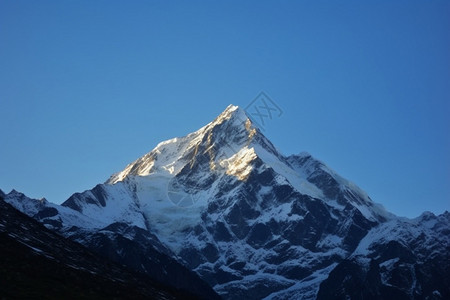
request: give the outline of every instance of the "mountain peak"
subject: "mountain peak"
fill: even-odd
[[[242,127],[249,126],[250,123],[251,125],[251,121],[244,110],[238,106],[236,106],[232,104],[230,104],[225,110],[210,123],[204,127],[209,127],[219,125],[225,122],[231,122],[235,125],[242,125]]]
[[[447,241],[436,243],[431,239],[436,231],[446,239],[448,216],[436,217],[428,213],[415,222],[402,221],[372,201],[368,195],[353,183],[340,176],[325,164],[305,152],[287,157],[278,151],[250,119],[244,110],[234,105],[230,105],[211,122],[191,134],[160,143],[150,152],[129,165],[121,172],[112,176],[108,182],[83,193],[74,195],[63,204],[80,212],[90,220],[101,220],[102,224],[127,224],[152,233],[162,245],[208,282],[227,299],[244,298],[252,299],[271,298],[290,299],[294,298],[315,299],[322,281],[346,258],[355,259],[354,263],[359,264],[384,254],[371,245],[384,247],[390,235],[404,243],[425,244],[417,237],[426,236],[423,240],[433,242],[425,245],[443,245],[439,252],[446,253]],[[372,260],[379,264],[382,279],[386,268],[396,263],[393,256]],[[398,245],[384,250],[395,254]],[[329,300],[328,294],[322,290],[322,297]],[[415,278],[415,274],[406,273],[407,278]],[[360,254],[369,259],[360,261]],[[391,229],[402,227],[397,233]]]
[[[267,144],[271,144],[253,124],[243,109],[238,106],[231,104],[211,122],[204,126],[198,130],[183,137],[175,138],[159,143],[153,150],[129,165],[121,172],[113,175],[107,182],[113,184],[123,180],[129,175],[145,176],[155,173],[163,174],[174,176],[179,172],[187,165],[193,166],[199,155],[206,155],[213,169],[218,163],[219,158],[229,158],[237,153],[243,148],[247,146],[254,140]]]
[[[240,109],[240,107],[238,106],[233,104],[229,104],[227,107],[222,113],[223,115],[223,113],[232,112]]]
[[[324,163],[305,153],[286,157],[280,153],[251,121],[246,112],[237,106],[230,105],[210,123],[196,131],[185,136],[160,143],[150,152],[129,165],[121,172],[112,176],[106,184],[100,184],[88,191],[72,195],[61,207],[11,195],[4,200],[54,229],[140,272],[155,274],[154,266],[166,265],[155,250],[181,261],[205,280],[226,299],[339,299],[349,295],[362,295],[366,298],[392,298],[393,294],[408,299],[417,295],[432,298],[433,291],[449,300],[450,290],[442,278],[450,278],[449,265],[435,262],[448,262],[450,213],[437,216],[429,212],[414,220],[402,219],[388,213],[356,185],[340,176]],[[179,277],[185,286],[191,287],[182,272]],[[363,289],[375,293],[366,295],[355,289]],[[349,286],[348,279],[358,284]],[[169,267],[177,275],[179,270]],[[436,280],[437,285],[429,285]]]

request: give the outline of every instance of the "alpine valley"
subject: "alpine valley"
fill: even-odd
[[[450,299],[450,212],[437,215],[427,212],[414,219],[402,218],[389,213],[380,205],[373,202],[365,192],[307,153],[288,156],[281,154],[254,124],[243,109],[230,105],[215,120],[189,135],[160,143],[152,151],[128,165],[124,170],[111,176],[106,182],[82,193],[76,193],[60,205],[41,200],[31,199],[16,191],[6,194],[0,191],[0,198],[33,219],[22,222],[38,221],[47,228],[25,230],[28,238],[20,240],[21,234],[6,231],[6,215],[2,214],[1,233],[44,259],[58,256],[51,253],[49,243],[33,244],[29,241],[40,239],[38,232],[57,235],[71,249],[81,246],[98,259],[111,261],[113,271],[98,272],[98,263],[67,263],[77,270],[93,270],[90,274],[119,274],[118,268],[126,268],[131,275],[123,274],[115,281],[128,282],[121,277],[126,275],[138,286],[142,286],[142,275],[161,285],[162,296],[156,293],[151,297],[163,299],[185,295],[202,299],[360,299]]]

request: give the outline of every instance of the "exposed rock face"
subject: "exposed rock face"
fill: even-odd
[[[189,135],[160,143],[156,148],[90,191],[75,194],[60,206],[37,204],[31,208],[17,205],[48,226],[110,258],[144,272],[151,272],[152,264],[158,264],[158,253],[162,253],[182,263],[189,269],[194,271],[225,299],[295,299],[323,299],[367,296],[375,299],[397,295],[413,299],[422,297],[445,297],[448,293],[450,264],[448,257],[450,241],[448,213],[437,217],[428,213],[415,220],[401,219],[387,212],[354,184],[342,178],[323,163],[306,153],[285,157],[272,144],[252,123],[243,110],[231,105],[224,112],[208,125]],[[182,287],[182,278],[173,278]]]

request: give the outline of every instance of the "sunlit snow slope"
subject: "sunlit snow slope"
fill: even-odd
[[[430,217],[442,230],[435,234],[419,221],[406,221],[391,214],[370,199],[365,192],[307,153],[288,156],[282,155],[252,122],[241,108],[230,105],[215,120],[191,134],[160,143],[152,151],[128,165],[125,169],[91,190],[72,195],[59,209],[62,216],[74,211],[86,218],[86,226],[61,216],[58,230],[69,236],[81,236],[78,231],[91,232],[108,224],[118,223],[145,231],[154,236],[155,243],[206,281],[225,299],[313,299],[319,296],[325,299],[346,288],[329,281],[334,276],[343,282],[339,272],[348,260],[367,271],[372,260],[383,270],[401,264],[392,257],[375,261],[376,254],[390,248],[390,242],[397,241],[409,249],[419,240],[423,240],[420,253],[423,258],[420,263],[426,264],[431,253],[441,258],[449,247],[448,215]],[[405,289],[394,284],[386,272],[375,290],[378,295],[390,296],[389,292]],[[408,295],[420,294],[420,286],[409,286]],[[432,286],[443,296],[449,291],[439,285]],[[411,233],[411,224],[418,224],[418,231]],[[80,242],[90,243],[86,239],[78,238]],[[97,227],[91,224],[93,220],[98,223]],[[426,292],[432,295],[435,290]]]

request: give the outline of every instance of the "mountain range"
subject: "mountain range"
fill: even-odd
[[[60,205],[43,200],[31,199],[18,192],[0,193],[5,202],[42,224],[46,229],[79,246],[83,245],[94,256],[126,268],[133,274],[138,274],[173,290],[202,299],[388,299],[450,299],[450,212],[437,215],[427,212],[414,219],[399,217],[385,210],[356,185],[340,176],[324,163],[305,152],[288,156],[282,155],[240,107],[230,105],[211,123],[186,136],[162,142],[151,151],[92,189],[74,194]]]

